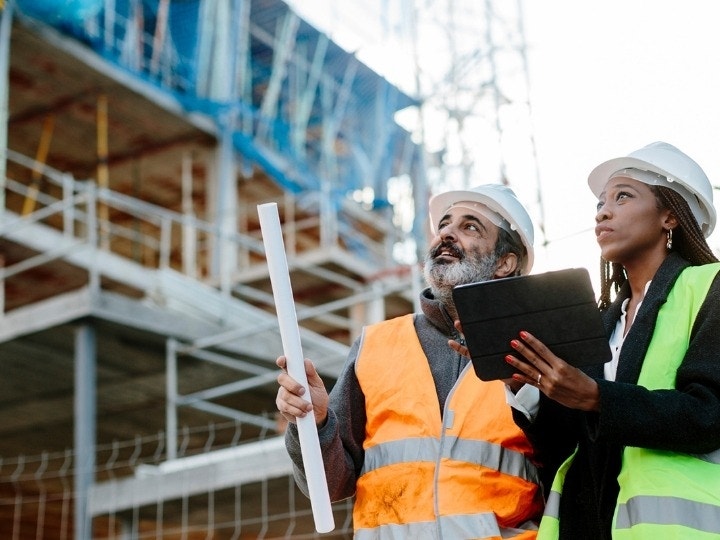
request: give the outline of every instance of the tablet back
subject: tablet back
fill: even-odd
[[[576,367],[607,362],[612,356],[588,272],[583,268],[573,268],[532,275],[499,279],[459,286],[454,289],[453,296],[476,374],[483,380],[506,379],[516,370],[504,361],[505,355],[512,354],[519,357],[510,346],[510,341],[518,338],[519,332],[524,329],[537,337],[557,356]]]

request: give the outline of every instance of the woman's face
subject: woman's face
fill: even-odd
[[[666,248],[668,221],[671,212],[666,209],[659,209],[655,195],[647,184],[629,178],[618,177],[610,179],[599,198],[596,218],[596,237],[603,258],[608,261],[625,265],[633,261],[641,261],[651,255],[665,255]]]

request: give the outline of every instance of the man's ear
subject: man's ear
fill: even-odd
[[[499,262],[494,274],[494,278],[501,278],[508,277],[514,275],[516,270],[518,266],[518,259],[517,254],[513,253],[508,253],[503,255]]]

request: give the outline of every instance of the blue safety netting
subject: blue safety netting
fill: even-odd
[[[256,164],[284,188],[294,193],[319,191],[322,178],[330,181],[332,195],[339,199],[358,189],[373,187],[376,194],[375,208],[386,208],[385,185],[390,177],[405,174],[414,175],[421,161],[419,147],[409,142],[410,135],[394,122],[394,113],[416,102],[304,21],[300,21],[293,36],[293,54],[277,93],[276,106],[263,110],[263,102],[273,77],[282,24],[290,9],[282,0],[251,0],[250,5],[250,28],[240,28],[238,11],[250,0],[170,0],[167,4],[167,18],[162,20],[159,0],[16,0],[22,14],[41,20],[81,41],[111,62],[173,95],[187,112],[207,114],[222,130],[230,123],[236,150],[246,159]],[[219,98],[209,84],[223,69],[233,73],[238,65],[216,65],[212,53],[229,42],[235,45],[248,36],[248,67],[243,73],[238,71],[228,93]],[[298,86],[313,84],[312,65],[319,47],[323,49],[322,74],[324,84],[315,88],[311,106],[302,126],[297,127]],[[211,15],[223,25],[225,44],[219,43],[215,25],[203,25]],[[159,26],[164,30],[160,49],[157,40]],[[238,56],[231,54],[226,57],[237,64]],[[105,12],[106,4],[113,7],[112,13]]]

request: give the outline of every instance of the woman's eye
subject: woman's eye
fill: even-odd
[[[616,198],[617,201],[620,201],[627,198],[630,198],[631,196],[629,193],[625,192],[619,192]]]

